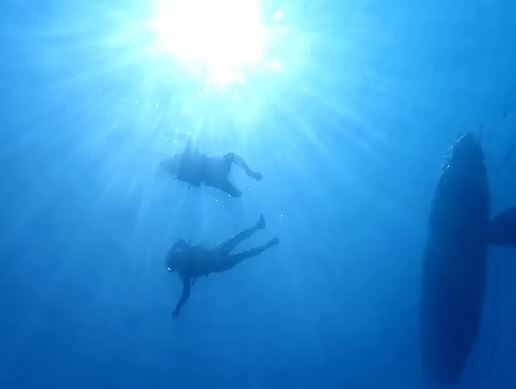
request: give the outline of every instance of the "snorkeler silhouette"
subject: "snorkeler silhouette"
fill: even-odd
[[[192,186],[199,187],[201,183],[221,190],[234,197],[240,197],[242,193],[228,179],[232,164],[234,164],[244,169],[247,175],[256,180],[261,180],[263,175],[250,169],[246,162],[238,155],[234,153],[229,153],[221,157],[210,157],[201,153],[197,150],[193,150],[189,143],[183,152],[176,155],[161,162],[160,166],[170,174],[175,176],[178,180],[189,183]]]
[[[230,253],[239,243],[250,237],[258,230],[265,229],[265,222],[263,214],[254,226],[244,230],[223,243],[213,248],[207,248],[202,245],[191,246],[181,239],[177,240],[170,250],[166,258],[166,267],[169,272],[177,272],[183,283],[183,290],[180,298],[173,312],[173,317],[178,317],[181,309],[188,299],[190,295],[191,286],[194,284],[198,277],[209,275],[211,273],[218,273],[226,271],[232,268],[244,260],[258,255],[267,249],[279,243],[279,239],[275,237],[265,244],[239,253],[233,254]]]

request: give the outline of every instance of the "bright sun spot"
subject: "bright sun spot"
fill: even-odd
[[[156,14],[151,24],[156,36],[156,49],[161,52],[166,52],[171,54],[192,72],[203,77],[209,85],[224,85],[234,82],[245,82],[246,74],[260,68],[265,65],[265,53],[267,41],[267,30],[263,24],[261,0],[158,0],[156,6]],[[281,18],[282,14],[275,14],[274,18]],[[275,67],[281,66],[276,63]]]

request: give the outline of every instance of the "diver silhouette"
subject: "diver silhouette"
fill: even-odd
[[[256,180],[261,180],[263,175],[250,169],[246,162],[240,156],[235,153],[228,153],[221,157],[210,157],[194,149],[188,144],[183,152],[175,155],[174,157],[165,159],[160,165],[165,171],[174,176],[179,180],[188,183],[192,186],[198,187],[203,183],[208,186],[216,188],[225,192],[234,197],[239,197],[243,194],[228,179],[232,164],[234,164],[242,168],[248,176]]]
[[[275,237],[265,244],[236,254],[231,254],[231,251],[242,241],[249,238],[258,230],[265,229],[265,221],[263,215],[261,215],[259,221],[253,226],[244,230],[221,244],[213,248],[206,248],[202,244],[191,246],[181,239],[177,240],[172,247],[166,257],[166,267],[168,271],[177,273],[183,283],[183,290],[180,298],[173,312],[173,317],[178,318],[181,309],[187,301],[190,295],[191,286],[194,284],[198,277],[206,276],[212,273],[219,273],[229,270],[244,260],[258,255],[268,249],[279,243],[279,239]]]

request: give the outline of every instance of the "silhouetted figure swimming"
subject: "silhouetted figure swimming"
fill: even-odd
[[[477,339],[483,308],[486,285],[486,275],[488,263],[488,244],[516,246],[516,208],[505,211],[489,222],[490,206],[489,183],[482,150],[472,134],[460,138],[453,144],[433,197],[429,226],[427,243],[423,258],[422,289],[420,307],[420,329],[422,360],[425,373],[435,384],[450,385],[458,381],[468,357]]]
[[[248,176],[256,180],[261,180],[263,175],[250,169],[246,162],[238,155],[234,153],[229,153],[221,157],[209,157],[197,150],[193,150],[189,144],[183,152],[161,162],[161,167],[179,180],[188,183],[192,186],[199,187],[201,183],[221,190],[234,197],[240,197],[242,193],[230,182],[228,178],[232,165],[234,164],[242,168]]]
[[[212,273],[219,273],[229,270],[244,260],[258,255],[267,249],[279,243],[279,239],[275,237],[264,245],[253,248],[239,253],[233,254],[231,252],[239,243],[248,238],[258,230],[265,229],[265,222],[262,215],[257,224],[239,233],[230,239],[219,245],[213,248],[207,248],[202,245],[191,246],[181,239],[175,242],[166,258],[166,267],[169,272],[177,272],[183,283],[183,289],[182,294],[173,312],[173,317],[178,317],[181,309],[188,299],[190,295],[191,286],[194,284],[198,277],[206,276]]]

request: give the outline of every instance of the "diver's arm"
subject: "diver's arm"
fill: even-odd
[[[172,314],[174,318],[175,318],[179,317],[180,311],[183,306],[187,301],[190,295],[190,287],[191,283],[190,279],[185,277],[186,278],[182,278],[183,282],[183,289],[182,294]]]

